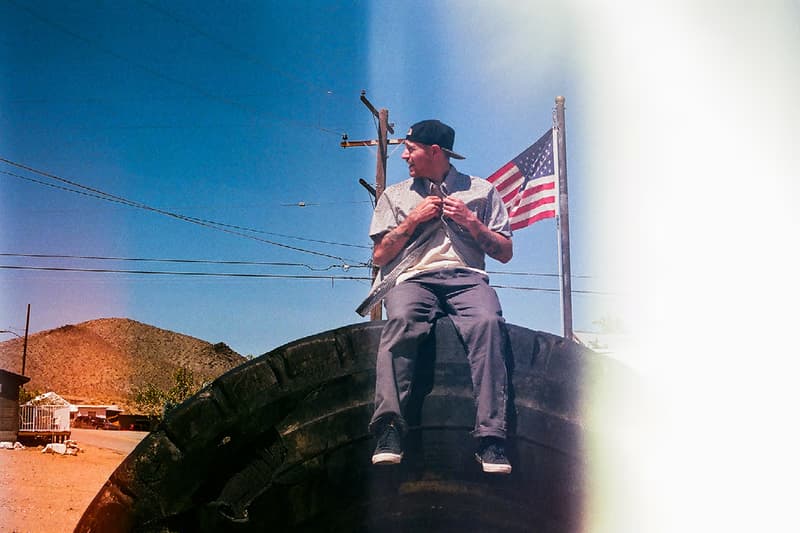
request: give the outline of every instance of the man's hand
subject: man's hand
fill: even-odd
[[[414,227],[412,230],[419,224],[440,216],[441,216],[443,208],[443,199],[437,196],[432,195],[424,198],[409,214],[407,218],[411,218],[414,223]]]
[[[407,243],[419,224],[441,216],[442,212],[442,199],[436,196],[428,196],[423,199],[396,228],[375,239],[373,254],[373,264],[380,266],[386,265],[400,253]]]
[[[464,202],[451,196],[448,196],[444,198],[442,210],[445,216],[451,219],[461,226],[467,228],[472,224],[478,221],[474,213],[468,208]]]
[[[478,219],[476,215],[459,199],[449,196],[444,199],[443,206],[443,214],[469,231],[472,236],[486,254],[502,263],[506,263],[512,258],[513,252],[512,240],[501,234],[492,231]]]

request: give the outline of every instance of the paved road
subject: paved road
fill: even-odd
[[[74,428],[71,431],[71,439],[76,441],[78,445],[87,444],[98,447],[114,450],[128,455],[149,432],[137,431],[80,429]]]

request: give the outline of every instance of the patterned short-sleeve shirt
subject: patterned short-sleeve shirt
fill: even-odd
[[[449,195],[459,199],[491,230],[508,237],[512,235],[508,213],[497,191],[492,184],[483,179],[458,172],[452,165],[449,172],[445,178],[443,190]],[[374,239],[396,228],[423,199],[430,194],[430,180],[423,178],[410,178],[404,181],[388,187],[379,199],[370,226],[370,236]],[[447,222],[454,250],[468,267],[485,271],[485,254],[469,232],[451,220]],[[419,225],[409,240],[410,243],[424,230],[427,224],[440,224],[442,232],[447,232],[444,225],[438,218]],[[380,270],[383,275],[388,272],[408,254],[408,247]]]

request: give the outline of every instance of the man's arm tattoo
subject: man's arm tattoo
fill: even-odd
[[[392,246],[396,243],[404,239],[408,239],[411,235],[410,233],[397,227],[384,236],[387,246]]]
[[[501,245],[497,241],[493,233],[482,233],[478,236],[477,241],[482,250],[490,256],[494,257],[501,252]]]

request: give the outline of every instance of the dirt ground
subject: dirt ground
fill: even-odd
[[[81,450],[76,456],[42,453],[42,447],[30,447],[20,450],[0,449],[0,533],[63,533],[73,531],[84,511],[105,482],[128,454],[87,444],[79,444]]]

